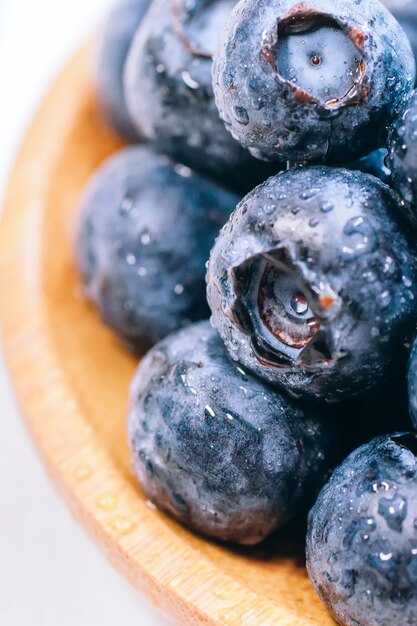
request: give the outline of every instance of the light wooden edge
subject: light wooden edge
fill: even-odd
[[[0,235],[0,317],[5,355],[22,412],[51,478],[75,515],[121,573],[155,605],[182,625],[211,624],[229,624],[247,626],[308,626],[312,624],[279,606],[279,588],[276,605],[244,588],[209,560],[177,538],[174,531],[138,499],[129,483],[120,476],[108,455],[104,452],[84,417],[59,366],[52,337],[46,323],[45,306],[39,262],[42,243],[43,202],[48,193],[48,177],[74,122],[71,110],[76,112],[81,90],[88,87],[91,47],[89,43],[72,60],[54,84],[39,110],[20,151],[6,196]],[[117,494],[119,505],[116,517],[112,511],[97,507],[97,499],[99,495]],[[138,508],[133,515],[131,502],[136,496]],[[216,590],[227,590],[227,601]],[[66,106],[62,108],[62,97],[65,92]]]

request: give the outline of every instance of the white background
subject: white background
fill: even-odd
[[[72,518],[48,481],[24,427],[13,397],[2,358],[0,353],[0,625],[9,626],[162,626],[169,622],[161,616],[114,571]],[[79,44],[97,28],[112,0],[0,0],[0,204],[17,149],[34,112],[50,82]]]

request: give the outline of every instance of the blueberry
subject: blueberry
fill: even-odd
[[[129,438],[133,459],[133,468],[147,496],[161,509],[193,529],[210,536],[247,545],[258,543],[314,500],[339,446],[340,435],[334,426],[334,418],[323,417],[322,412],[292,401],[252,378],[230,360],[218,335],[208,322],[201,322],[169,336],[152,349],[141,363],[131,388],[129,423]]]
[[[397,22],[378,0],[307,0],[301,4],[290,0],[241,0],[230,16],[215,58],[213,78],[215,98],[221,116],[233,136],[257,157],[267,160],[279,160],[338,163],[356,158],[384,144],[387,126],[394,118],[400,101],[413,86],[415,77],[415,63],[409,42]],[[244,124],[235,111],[246,111]]]
[[[347,168],[361,171],[375,176],[386,184],[391,184],[391,172],[387,165],[387,158],[388,154],[386,148],[382,148],[376,150],[365,156],[357,160],[346,165]]]
[[[410,414],[412,418],[414,427],[417,429],[417,339],[415,339],[413,347],[410,355],[407,378],[409,406]]]
[[[417,0],[383,0],[383,4],[389,9],[400,24],[409,38],[415,56],[417,59]]]
[[[150,4],[150,0],[120,0],[115,6],[107,18],[99,44],[96,72],[100,103],[104,116],[115,130],[130,139],[136,139],[138,134],[131,121],[125,101],[123,85],[123,71],[129,49],[134,35]]]
[[[416,285],[417,261],[409,227],[399,212],[400,198],[376,178],[356,171],[316,166],[294,169],[271,178],[244,198],[221,232],[212,251],[207,275],[208,297],[213,323],[219,331],[233,359],[261,378],[291,393],[334,401],[365,393],[390,379],[393,367],[403,360],[404,342],[413,331],[417,310]]]
[[[137,353],[150,346],[170,332],[191,321],[207,317],[208,311],[205,295],[205,264],[215,237],[236,204],[237,197],[212,184],[182,165],[176,165],[166,157],[158,155],[147,147],[132,147],[118,153],[100,168],[88,186],[83,199],[76,249],[78,263],[88,295],[97,305],[105,322]]]
[[[402,114],[390,131],[389,140],[389,160],[392,173],[393,183],[396,188],[401,194],[405,201],[411,205],[411,210],[415,218],[417,218],[417,92],[413,92],[410,97],[406,102]]]
[[[212,57],[220,30],[236,0],[180,0],[168,3],[164,0],[155,0],[136,37],[128,59],[125,78],[126,98],[133,120],[149,139],[156,141],[162,151],[240,191],[246,192],[278,170],[278,167],[259,162],[242,149],[226,130],[218,114],[214,99],[211,81]]]
[[[415,496],[417,488],[417,434],[400,433],[375,439],[352,453],[334,473],[322,491],[310,514],[307,538],[307,566],[311,580],[321,599],[341,626],[414,626],[417,622],[417,500]]]

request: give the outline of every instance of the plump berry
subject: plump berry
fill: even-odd
[[[393,366],[404,358],[404,342],[413,331],[416,317],[416,254],[407,223],[403,221],[399,211],[400,199],[391,189],[374,177],[355,171],[325,167],[295,168],[271,178],[244,198],[221,232],[212,251],[207,275],[209,304],[212,312],[212,319],[233,359],[258,376],[290,393],[334,401],[365,393],[390,378]]]
[[[206,317],[208,309],[205,294],[205,266],[214,238],[236,204],[237,198],[192,172],[183,165],[179,165],[145,147],[131,147],[120,152],[106,162],[97,172],[88,186],[83,199],[76,246],[77,259],[88,296],[95,302],[105,322],[136,352],[150,346],[170,332],[192,321]]]
[[[106,119],[116,131],[130,139],[135,139],[138,133],[131,121],[125,101],[123,83],[123,77],[124,67],[129,49],[134,35],[150,4],[150,0],[119,0],[107,18],[100,40],[96,66],[96,74],[101,108]]]
[[[310,514],[307,541],[307,565],[310,577],[318,594],[340,626],[415,626],[417,619],[417,435],[402,433],[378,438],[354,451],[335,472],[321,493]]]
[[[216,101],[221,116],[233,136],[260,159],[337,163],[346,162],[384,144],[386,136],[386,127],[395,117],[399,103],[415,82],[415,62],[408,39],[389,11],[377,0],[306,0],[300,4],[293,0],[241,0],[231,14],[215,58],[213,81]]]
[[[409,409],[411,417],[413,421],[414,428],[417,429],[417,340],[415,340],[411,352],[409,361],[407,378],[408,388]]]
[[[214,100],[211,80],[212,58],[219,34],[236,0],[177,0],[173,2],[165,0],[155,0],[136,37],[128,59],[125,79],[126,97],[132,119],[148,138],[156,142],[162,151],[240,191],[246,192],[278,170],[278,167],[258,162],[231,137],[220,119]]]
[[[312,502],[340,445],[338,429],[333,429],[334,420],[325,418],[316,410],[282,396],[251,377],[230,360],[218,335],[208,322],[201,322],[169,336],[152,349],[141,363],[131,388],[129,423],[129,439],[133,457],[133,468],[147,495],[157,506],[190,527],[207,535],[244,544],[254,544],[264,539],[298,511],[303,510]]]
[[[413,92],[410,97],[406,102],[403,112],[391,130],[389,138],[389,159],[393,182],[396,188],[401,194],[405,201],[411,205],[411,209],[415,219],[417,219],[417,92]]]

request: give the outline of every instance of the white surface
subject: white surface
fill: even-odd
[[[115,572],[71,517],[66,508],[49,483],[24,427],[13,397],[2,359],[0,354],[0,624],[7,626],[161,626],[169,623],[161,616]],[[65,61],[83,40],[96,26],[111,0],[0,0],[0,65],[1,87],[0,116],[0,199],[3,194],[8,175],[21,139],[36,107],[47,87]]]

